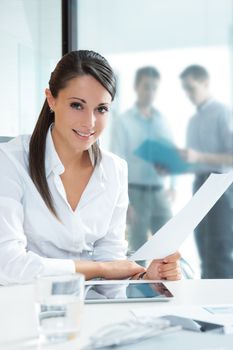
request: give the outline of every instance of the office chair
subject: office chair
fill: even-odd
[[[181,270],[182,274],[185,279],[193,279],[195,274],[194,271],[189,263],[185,259],[181,257],[180,264],[181,266]]]
[[[2,143],[10,141],[13,137],[4,136],[0,136],[0,143]]]

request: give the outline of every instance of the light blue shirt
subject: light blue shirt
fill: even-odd
[[[113,121],[112,136],[112,151],[126,160],[128,164],[129,184],[146,185],[150,186],[159,185],[163,186],[164,180],[157,172],[153,165],[134,155],[134,151],[147,139],[154,139],[163,138],[171,140],[171,132],[165,119],[158,110],[153,108],[151,116],[147,118],[140,114],[140,112],[136,105],[135,105]]]
[[[228,107],[221,103],[210,98],[208,101],[198,108],[196,113],[190,120],[187,130],[187,147],[204,153],[229,154],[233,154],[233,118],[232,113]],[[214,172],[212,171],[223,172],[230,170],[224,166],[210,165],[205,165],[200,166],[199,171],[204,172]]]

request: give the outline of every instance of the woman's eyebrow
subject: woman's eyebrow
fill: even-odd
[[[86,104],[87,102],[83,99],[76,97],[71,97],[67,99],[76,99]],[[104,103],[99,103],[98,106],[110,105],[110,103],[108,102],[102,102]]]
[[[110,103],[108,102],[104,102],[102,103],[101,103],[97,106],[110,105]]]
[[[75,99],[79,100],[84,103],[85,103],[87,102],[83,99],[76,97],[71,97],[67,99]]]

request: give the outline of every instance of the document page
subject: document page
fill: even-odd
[[[222,195],[233,182],[233,171],[226,174],[211,174],[207,180],[195,194],[185,207],[175,216],[169,220],[166,224],[153,235],[151,239],[138,249],[129,259],[132,260],[142,260],[161,259],[177,251],[188,235],[192,232],[213,206]]]

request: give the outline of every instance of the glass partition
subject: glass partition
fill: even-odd
[[[116,152],[127,160],[129,168],[129,186],[130,204],[128,214],[127,236],[129,240],[131,250],[135,250],[185,205],[197,188],[211,172],[224,172],[232,169],[232,116],[231,112],[232,100],[232,76],[233,4],[231,0],[156,0],[117,0],[78,0],[78,44],[80,49],[94,49],[106,57],[115,70],[118,83],[118,91],[116,99],[113,104],[108,127],[102,139],[102,146]],[[227,278],[233,276],[232,254],[233,250],[233,211],[233,194],[228,192],[223,201],[199,227],[199,233],[190,236],[181,248],[182,255],[188,260],[195,271],[195,275],[210,278]],[[168,171],[174,159],[165,159],[165,164],[154,161],[150,163],[136,156],[135,152],[148,138],[161,146],[161,140],[174,145],[181,159],[195,165],[195,170],[187,170],[183,172]],[[188,66],[191,70],[187,76],[181,75]],[[195,127],[192,123],[193,117],[200,120]],[[194,96],[197,88],[202,97]],[[217,266],[216,260],[222,260],[221,264]]]

